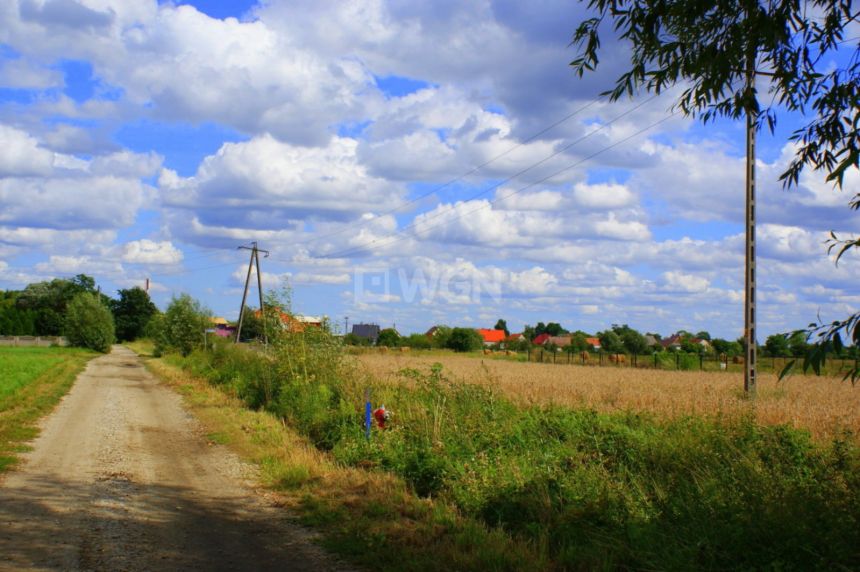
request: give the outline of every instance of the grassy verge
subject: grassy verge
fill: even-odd
[[[371,567],[378,565],[381,554],[391,569],[411,571],[434,571],[442,567],[454,570],[505,570],[548,569],[549,565],[531,542],[515,539],[502,530],[489,527],[480,520],[463,515],[449,503],[416,496],[404,479],[386,471],[347,466],[317,448],[291,427],[267,412],[250,410],[228,386],[215,386],[181,368],[178,358],[147,359],[147,368],[184,396],[185,403],[201,422],[212,441],[228,445],[242,457],[258,466],[265,485],[277,491],[284,503],[300,516],[302,522],[322,531],[326,547],[354,562]],[[151,349],[144,343],[129,346],[145,355]]]
[[[193,390],[231,401],[233,413],[284,433],[260,432],[250,420],[237,423],[252,436],[239,442],[240,432],[210,429],[217,441],[266,445],[249,456],[262,466],[268,482],[287,491],[307,521],[327,529],[337,549],[355,558],[382,553],[405,569],[750,569],[860,569],[860,448],[849,434],[825,443],[815,443],[808,432],[783,425],[761,426],[750,415],[730,418],[690,416],[669,419],[633,412],[600,413],[584,408],[516,403],[494,388],[453,380],[436,363],[426,371],[404,368],[397,377],[383,381],[364,375],[325,332],[312,329],[302,333],[288,333],[265,355],[228,344],[163,361],[186,371],[174,375],[206,379]],[[392,422],[367,441],[362,428],[363,400],[368,390],[375,405],[384,403],[395,413]],[[213,410],[212,403],[202,403],[201,413]],[[278,450],[294,451],[283,458]]]
[[[24,444],[38,435],[37,421],[52,410],[61,397],[70,389],[76,377],[88,360],[96,356],[95,352],[71,348],[0,348],[0,472],[7,470],[17,462],[17,454],[29,448]]]

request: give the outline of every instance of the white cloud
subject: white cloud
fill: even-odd
[[[36,176],[49,174],[53,168],[54,160],[54,153],[40,147],[37,140],[21,130],[8,126],[0,124],[0,146],[4,150],[0,154],[0,176]]]
[[[170,241],[165,241],[157,242],[147,239],[127,242],[123,248],[122,261],[137,264],[176,264],[182,261],[183,257],[182,252],[175,247]]]
[[[666,285],[666,289],[671,292],[681,292],[698,293],[705,292],[708,288],[710,284],[709,280],[705,278],[677,271],[667,271],[662,275]]]

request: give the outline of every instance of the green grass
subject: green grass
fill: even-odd
[[[533,548],[536,559],[560,570],[598,569],[860,569],[860,451],[851,435],[823,446],[812,442],[809,433],[784,426],[760,427],[752,419],[684,418],[670,421],[631,412],[604,414],[582,408],[518,406],[494,390],[449,380],[439,365],[429,371],[403,370],[401,383],[387,384],[363,378],[341,361],[335,349],[305,339],[288,340],[270,358],[227,345],[212,352],[201,352],[173,361],[244,401],[251,408],[266,411],[283,420],[339,464],[397,476],[416,497],[431,499],[464,518],[453,537],[479,556],[469,561],[498,569],[518,567],[495,553],[480,553],[467,529],[487,530]],[[386,506],[364,505],[361,520],[371,534],[347,534],[342,544],[373,551],[393,542],[372,523],[392,518]],[[392,426],[366,442],[361,428],[364,390],[370,390],[374,404],[384,403],[394,414]],[[299,469],[283,476],[283,487],[299,487],[305,475]],[[433,559],[431,565],[470,569],[461,563]],[[338,524],[349,507],[339,506],[328,515]],[[312,496],[306,503],[313,508],[317,502]]]
[[[41,417],[50,412],[62,396],[68,392],[75,378],[88,360],[97,355],[93,352],[74,348],[15,348],[1,347],[0,352],[0,472],[7,470],[17,462],[17,454],[27,450],[25,443],[38,435],[36,423]]]

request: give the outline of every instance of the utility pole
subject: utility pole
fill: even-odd
[[[754,396],[756,392],[756,280],[756,225],[755,200],[756,196],[755,169],[756,119],[755,114],[748,109],[746,116],[746,191],[745,290],[745,338],[746,346],[744,368],[744,390],[746,395]],[[755,72],[756,47],[751,43],[747,52],[746,86],[748,98],[755,97]]]
[[[256,240],[251,245],[251,247],[239,246],[238,249],[243,250],[250,250],[251,252],[244,288],[236,336],[236,344],[240,341],[241,332],[244,318],[244,312],[250,281],[251,272],[256,264],[261,316],[264,326],[264,342],[267,343],[267,336],[265,328],[265,311],[263,303],[263,297],[261,281],[261,277],[258,253],[262,251],[267,258],[270,252],[259,249]]]
[[[348,326],[349,316],[345,316],[344,321],[345,324],[344,329],[344,335],[347,335],[348,333]]]

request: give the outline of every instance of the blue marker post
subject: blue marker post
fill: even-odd
[[[368,387],[365,391],[365,434],[366,440],[370,440],[371,435],[372,415],[372,407],[370,399],[370,391]]]

